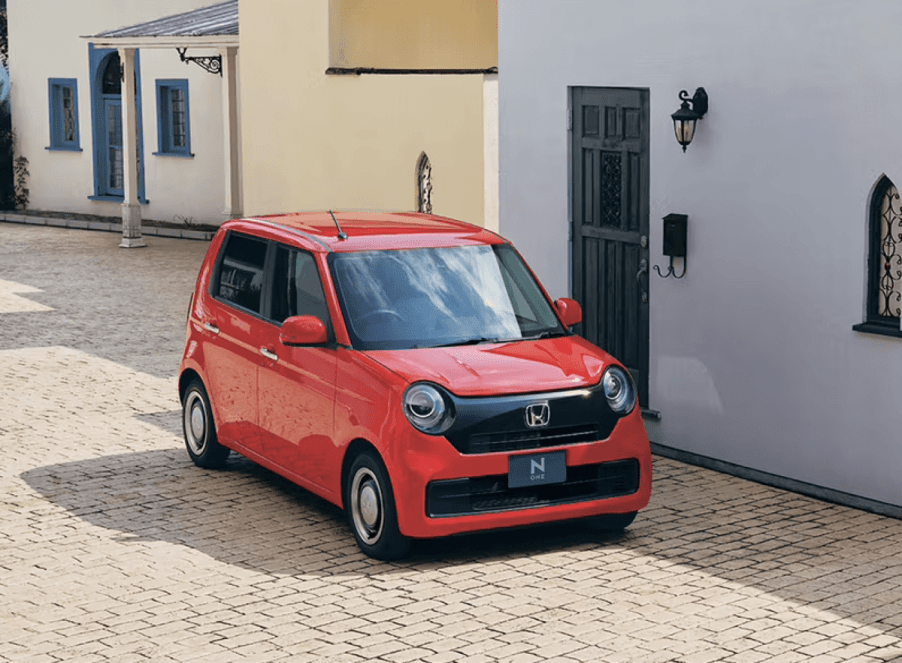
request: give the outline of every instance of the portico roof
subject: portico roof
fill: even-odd
[[[237,46],[239,33],[239,0],[228,0],[214,5],[133,25],[110,30],[87,36],[97,47],[141,47]]]

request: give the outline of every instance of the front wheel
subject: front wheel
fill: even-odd
[[[218,469],[225,465],[230,450],[219,443],[217,436],[209,399],[203,385],[197,378],[189,383],[183,398],[183,431],[188,453],[193,462],[199,467],[211,469]]]
[[[359,546],[364,553],[373,558],[388,561],[404,557],[409,549],[410,540],[401,534],[398,525],[393,493],[387,471],[379,458],[370,451],[364,451],[355,458],[350,467],[345,487],[345,505],[352,531]]]

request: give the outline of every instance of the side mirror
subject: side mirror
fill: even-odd
[[[565,327],[569,328],[582,322],[582,310],[580,304],[575,300],[568,298],[561,298],[555,301],[555,307],[561,320]]]
[[[321,345],[328,342],[328,331],[323,321],[313,315],[289,317],[283,322],[280,335],[280,342],[287,346]]]

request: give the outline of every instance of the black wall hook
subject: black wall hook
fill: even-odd
[[[677,276],[674,266],[674,257],[671,255],[669,266],[665,272],[662,272],[658,265],[654,265],[654,270],[663,278],[669,278],[671,275],[675,278],[680,279],[684,277],[686,272],[686,258],[683,256],[683,271]]]

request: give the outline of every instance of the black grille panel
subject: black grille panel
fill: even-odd
[[[484,397],[459,397],[446,392],[455,413],[455,421],[444,436],[461,454],[476,454],[538,449],[554,446],[602,441],[610,436],[621,416],[611,410],[601,386],[551,392]],[[547,425],[536,428],[529,427],[526,415],[527,408],[538,404],[547,405],[549,414]]]
[[[436,481],[428,483],[426,499],[426,509],[428,517],[446,517],[529,508],[623,496],[635,493],[639,487],[639,462],[634,459],[597,464],[567,467],[567,481],[557,484],[509,489],[506,475]]]
[[[474,434],[469,437],[468,449],[470,453],[484,453],[541,448],[551,446],[572,444],[597,441],[599,437],[599,427],[593,423],[588,425],[572,426],[509,432]]]

